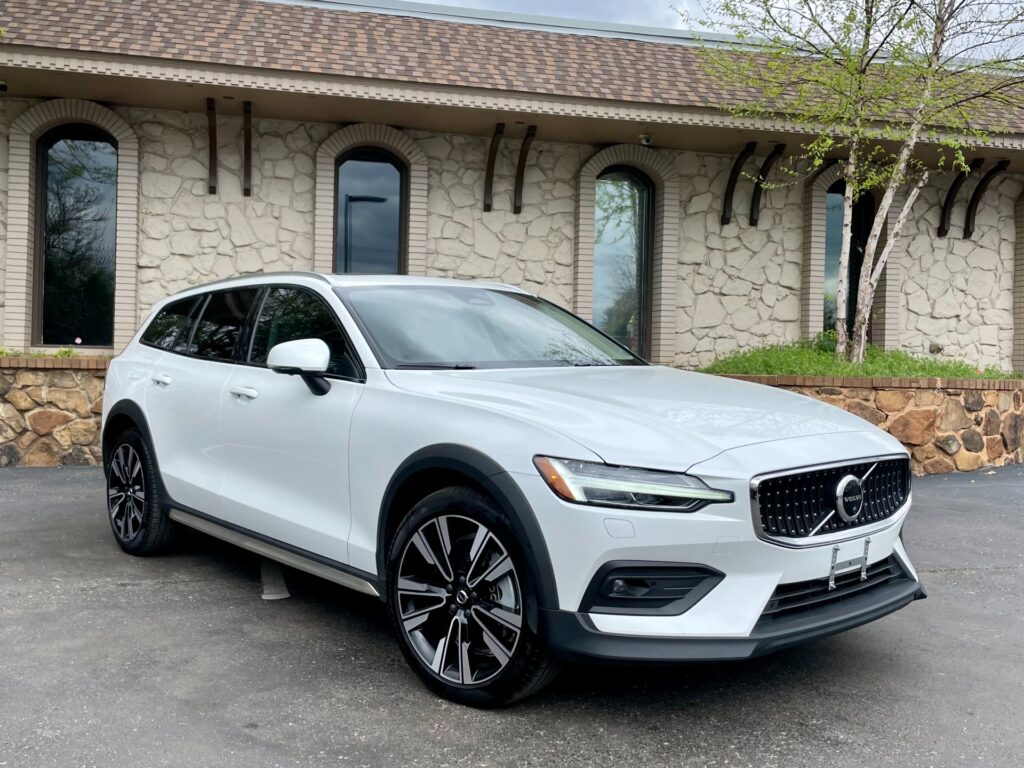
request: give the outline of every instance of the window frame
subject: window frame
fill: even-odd
[[[341,188],[339,181],[339,172],[343,163],[352,160],[361,160],[369,162],[386,162],[398,170],[400,181],[398,270],[395,274],[404,275],[408,274],[408,259],[410,191],[410,169],[407,163],[394,152],[385,148],[372,145],[359,145],[348,149],[337,156],[334,161],[332,216],[333,236],[332,249],[332,274],[355,274],[340,270],[338,247],[339,241],[339,199]]]
[[[622,174],[630,177],[639,183],[646,191],[644,209],[641,214],[642,234],[638,252],[642,263],[638,265],[637,276],[638,296],[640,308],[639,317],[641,327],[638,334],[639,349],[631,352],[646,361],[650,358],[653,341],[654,247],[657,203],[656,198],[657,188],[652,178],[643,171],[635,166],[620,163],[608,166],[598,173],[595,180],[595,204],[594,217],[596,221],[596,187],[604,177],[613,174]],[[594,246],[595,254],[598,243],[595,238]],[[596,319],[593,325],[597,327]]]
[[[318,292],[306,286],[287,283],[271,283],[260,285],[261,291],[254,304],[254,310],[247,319],[247,324],[242,328],[246,341],[236,364],[251,368],[270,370],[266,363],[255,363],[250,360],[255,339],[255,332],[266,301],[271,291],[278,289],[287,289],[299,291],[310,295],[322,305],[332,319],[343,338],[358,374],[355,378],[327,372],[320,374],[325,378],[362,384],[366,384],[366,368],[348,332],[338,314],[326,299]]]
[[[32,271],[30,333],[30,343],[32,347],[59,349],[69,345],[43,343],[43,304],[45,289],[45,235],[48,194],[47,184],[48,152],[56,143],[66,140],[95,141],[110,144],[115,152],[117,171],[120,175],[120,150],[118,140],[109,132],[97,126],[87,123],[74,121],[60,124],[44,132],[34,142],[35,167],[33,180],[35,185],[33,221],[30,225],[35,236],[31,255]],[[108,345],[82,345],[95,349],[113,349],[116,345],[114,340],[117,293],[116,262],[117,248],[117,234],[115,221],[115,272],[113,277],[114,301],[111,318],[112,342]],[[117,205],[118,184],[115,180],[115,210]]]

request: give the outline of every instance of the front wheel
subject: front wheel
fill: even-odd
[[[108,518],[117,543],[124,551],[134,555],[158,554],[166,549],[173,535],[174,524],[168,517],[162,506],[157,480],[157,474],[151,451],[139,431],[133,428],[124,431],[114,440],[107,465],[107,504]]]
[[[558,669],[526,622],[526,607],[533,598],[522,552],[502,511],[488,496],[466,487],[449,487],[433,493],[418,503],[398,530],[390,550],[388,567],[388,608],[404,655],[420,678],[439,695],[462,704],[480,707],[499,707],[535,693],[553,679]]]

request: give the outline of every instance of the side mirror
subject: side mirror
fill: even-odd
[[[278,373],[289,375],[299,375],[314,395],[325,395],[330,389],[330,383],[322,374],[326,372],[330,361],[330,349],[322,339],[300,339],[275,345],[268,354],[267,364],[270,369]]]

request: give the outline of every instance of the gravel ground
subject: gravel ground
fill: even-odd
[[[481,712],[446,703],[425,691],[401,658],[380,603],[289,570],[290,601],[261,601],[258,558],[199,535],[189,536],[172,556],[141,560],[120,553],[104,520],[102,476],[96,469],[0,470],[0,766],[245,766],[681,766],[1020,766],[1024,761],[1024,664],[1020,651],[1024,628],[1024,468],[922,479],[915,483],[916,508],[905,535],[930,597],[867,627],[764,658],[739,664],[661,668],[571,667],[542,695],[505,711]]]

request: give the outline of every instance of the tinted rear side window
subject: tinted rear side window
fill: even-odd
[[[170,349],[187,320],[198,299],[194,296],[171,303],[161,310],[145,330],[141,338],[141,342],[148,345],[164,349]]]
[[[196,324],[189,349],[189,353],[199,357],[217,360],[231,360],[244,323],[258,292],[256,288],[212,294]]]

